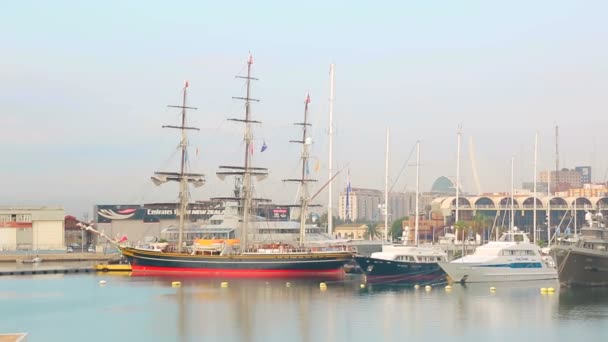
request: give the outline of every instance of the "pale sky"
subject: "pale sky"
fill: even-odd
[[[390,175],[394,181],[417,139],[422,139],[421,186],[426,191],[437,177],[456,175],[456,130],[462,124],[462,183],[466,191],[474,191],[469,155],[469,137],[474,139],[479,179],[483,191],[510,191],[510,156],[516,155],[516,183],[532,179],[534,131],[539,131],[539,168],[554,167],[554,124],[560,127],[560,166],[592,165],[594,180],[603,181],[608,167],[606,152],[608,68],[608,3],[604,1],[307,1],[303,2],[269,1],[21,1],[4,1],[0,6],[0,205],[63,205],[67,213],[80,216],[95,204],[110,204],[176,201],[177,186],[156,187],[148,180],[153,171],[178,168],[174,152],[179,140],[177,132],[160,128],[164,124],[177,124],[178,113],[165,107],[179,102],[184,80],[190,83],[189,104],[200,109],[190,113],[191,123],[202,128],[191,136],[191,143],[201,151],[191,170],[207,174],[207,185],[192,192],[196,200],[228,195],[232,182],[221,183],[215,175],[218,165],[243,163],[242,126],[225,120],[242,114],[243,106],[231,96],[243,96],[243,83],[233,77],[243,72],[249,50],[255,58],[253,96],[262,100],[253,107],[253,118],[264,122],[253,131],[256,141],[255,165],[270,168],[270,178],[256,187],[259,193],[281,203],[294,201],[297,188],[280,180],[297,176],[299,146],[287,142],[301,135],[294,123],[302,120],[304,94],[310,91],[314,146],[312,155],[321,161],[320,185],[327,181],[328,64],[336,63],[334,165],[349,166],[353,187],[383,188],[384,179],[385,129],[391,127]],[[414,167],[408,167],[393,189],[414,189]],[[341,174],[334,184],[337,193],[345,184]],[[259,147],[265,141],[269,149],[260,155]],[[317,201],[325,204],[328,196],[324,192]]]

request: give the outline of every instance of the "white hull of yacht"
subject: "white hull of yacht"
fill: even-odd
[[[548,267],[536,268],[522,268],[500,267],[488,267],[488,265],[467,263],[449,262],[443,262],[438,264],[448,275],[453,282],[471,283],[492,282],[527,281],[547,280],[558,279],[557,269]]]

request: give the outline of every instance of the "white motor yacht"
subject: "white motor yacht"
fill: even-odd
[[[530,242],[526,233],[517,231],[516,227],[511,231],[504,233],[498,241],[491,241],[477,248],[473,254],[448,262],[439,262],[440,266],[454,282],[468,283],[483,282],[528,281],[538,280],[557,279],[557,271],[552,262],[543,258],[538,246]]]

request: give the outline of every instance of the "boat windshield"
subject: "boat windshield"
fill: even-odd
[[[526,240],[523,233],[504,233],[499,240],[499,241],[506,242],[522,242],[526,241]]]

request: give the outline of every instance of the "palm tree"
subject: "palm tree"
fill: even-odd
[[[458,239],[459,235],[458,230],[460,229],[462,230],[462,234],[461,234],[463,242],[464,242],[464,238],[465,232],[469,227],[469,223],[463,220],[459,220],[454,224],[456,239]]]
[[[376,238],[381,236],[381,235],[377,228],[377,224],[373,223],[368,223],[366,225],[367,227],[366,231],[364,234],[365,239],[372,240],[373,240]]]

